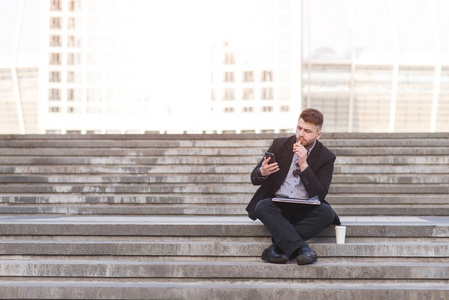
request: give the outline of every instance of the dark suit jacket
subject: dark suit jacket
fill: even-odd
[[[261,160],[251,173],[251,181],[253,185],[261,185],[252,198],[246,209],[251,219],[256,220],[255,211],[255,207],[260,200],[274,196],[274,193],[278,190],[285,179],[290,168],[291,163],[294,154],[293,149],[293,145],[296,141],[296,135],[290,137],[274,139],[268,151],[274,153],[280,169],[278,172],[269,175],[267,179],[262,181],[257,178],[257,170],[262,164],[263,160]],[[300,173],[301,180],[307,192],[310,197],[317,195],[322,203],[330,204],[325,199],[331,183],[336,155],[317,140],[316,144],[310,153],[307,159],[308,167]],[[336,215],[333,224],[340,225],[340,218]]]

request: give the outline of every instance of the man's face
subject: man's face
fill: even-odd
[[[308,150],[321,135],[321,132],[315,124],[306,122],[301,118],[300,118],[297,125],[296,130],[296,137],[297,141],[302,143],[301,144]]]

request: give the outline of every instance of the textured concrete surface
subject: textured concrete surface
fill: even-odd
[[[265,279],[295,279],[299,278],[306,279],[351,279],[353,284],[357,279],[361,282],[367,279],[388,280],[386,279],[409,280],[447,280],[449,275],[449,263],[415,263],[411,262],[397,263],[385,262],[379,263],[321,262],[311,265],[299,267],[292,261],[285,265],[270,264],[265,262],[213,261],[170,261],[104,260],[82,260],[77,258],[68,260],[57,259],[21,260],[0,260],[0,276],[5,277],[15,276],[26,277],[63,277],[132,278],[138,276],[142,278],[169,278],[236,279],[240,278]]]
[[[65,299],[69,298],[74,299],[216,299],[323,299],[345,300],[350,299],[406,299],[411,300],[434,299],[446,299],[449,295],[449,286],[415,283],[405,283],[372,285],[344,283],[335,284],[290,283],[268,282],[233,282],[217,283],[205,281],[187,283],[139,281],[130,282],[74,281],[56,281],[40,282],[26,281],[24,282],[0,282],[0,287],[4,298],[31,298],[48,299],[52,298]]]
[[[241,216],[122,216],[118,215],[114,216],[52,216],[8,215],[0,215],[0,224],[58,224],[153,224],[163,225],[168,224],[203,224],[226,225],[261,225],[260,221],[253,221],[247,217]],[[436,225],[449,226],[449,216],[440,217],[438,216],[342,216],[341,221],[346,225],[364,225],[368,224],[387,225],[414,225],[418,224],[423,225]]]
[[[273,139],[285,134],[199,135],[7,135],[0,138],[0,298],[115,299],[438,299],[449,299],[449,170],[449,136],[445,133],[401,133],[395,134],[325,133],[320,140],[337,154],[334,178],[328,200],[342,217],[343,224],[347,226],[346,245],[336,245],[333,225],[308,242],[318,254],[318,263],[299,267],[293,260],[285,265],[268,264],[260,260],[261,252],[271,243],[270,235],[261,223],[247,218],[244,208],[256,188],[249,183],[249,174]]]

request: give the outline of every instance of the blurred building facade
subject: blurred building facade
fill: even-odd
[[[240,24],[240,35],[216,36],[209,44],[209,90],[201,101],[187,92],[178,99],[197,107],[195,115],[188,114],[178,103],[161,100],[161,92],[182,89],[174,80],[156,93],[158,75],[152,77],[148,72],[159,57],[145,64],[138,58],[155,48],[145,30],[148,25],[139,18],[157,16],[157,10],[150,16],[140,6],[139,1],[111,0],[61,0],[19,1],[11,15],[17,19],[10,48],[2,50],[10,53],[9,60],[0,60],[0,133],[69,133],[220,132],[292,132],[299,112],[306,107],[316,107],[325,114],[325,130],[332,132],[416,132],[449,131],[449,37],[445,32],[449,24],[443,14],[449,4],[442,0],[382,0],[378,1],[286,0],[250,1],[251,9],[241,10],[238,17],[229,16],[229,24]],[[22,58],[23,20],[31,15],[29,2],[37,3],[39,19],[39,54]],[[169,78],[180,70],[181,65],[167,64],[165,77]],[[167,49],[172,58],[182,52],[183,44]],[[130,32],[141,32],[139,41],[130,37]],[[148,43],[142,47],[142,39]]]
[[[20,134],[29,133],[39,133],[38,118],[38,98],[39,84],[38,80],[39,76],[39,69],[36,67],[26,67],[13,66],[6,68],[0,68],[0,133]]]
[[[34,26],[19,26],[25,18],[33,19],[35,12],[22,1],[6,3],[5,11],[0,11],[0,34],[2,37],[2,42],[0,46],[0,133],[22,134],[25,133],[39,133],[38,117],[39,105],[39,65],[36,39],[32,39],[24,40],[20,38],[26,35],[37,37],[39,33],[36,19]],[[25,50],[31,46],[34,50],[28,51]]]
[[[245,36],[244,40],[229,39],[217,42],[212,46],[211,69],[211,91],[210,114],[222,125],[218,128],[223,131],[250,132],[290,132],[294,129],[301,107],[301,10],[300,1],[263,1],[241,17],[247,20],[247,28],[241,29]]]
[[[330,13],[323,12],[323,7],[329,7],[331,0],[303,1],[302,107],[312,106],[322,110],[326,118],[325,123],[327,130],[357,132],[418,132],[449,131],[449,36],[445,33],[449,27],[449,20],[444,16],[444,11],[449,8],[447,1],[436,0],[424,1],[381,0],[377,1],[344,1]]]
[[[41,92],[41,106],[40,125],[43,132],[63,133],[68,132],[120,133],[129,132],[140,132],[143,126],[141,123],[151,110],[148,93],[143,90],[139,80],[135,80],[132,71],[133,60],[131,56],[132,41],[127,40],[127,31],[133,29],[128,25],[133,16],[126,13],[128,7],[126,1],[51,0],[43,4],[44,17],[42,21],[42,27],[47,30],[44,53],[48,53],[48,60],[43,67],[43,73],[47,75],[48,80],[43,82]]]

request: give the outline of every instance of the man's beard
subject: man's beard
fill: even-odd
[[[307,149],[308,149],[313,146],[313,145],[315,141],[315,140],[308,141],[306,140],[305,142],[301,142],[302,145]]]

